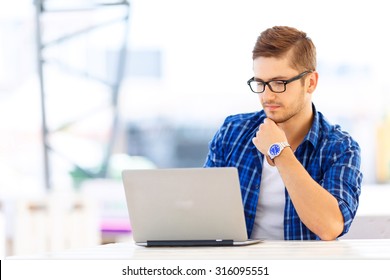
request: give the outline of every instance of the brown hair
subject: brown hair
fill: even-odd
[[[299,71],[310,70],[316,70],[316,49],[311,39],[303,32],[291,27],[283,26],[274,26],[274,27],[267,29],[261,33],[257,40],[252,53],[253,53],[252,58],[255,59],[258,57],[274,57],[279,58],[285,56],[291,49],[291,67]]]

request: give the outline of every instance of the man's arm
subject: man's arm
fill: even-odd
[[[290,148],[285,148],[279,156],[274,159],[274,163],[278,169],[295,208],[301,220],[309,229],[323,240],[334,240],[342,233],[344,226],[344,221],[336,198],[315,181],[296,158],[293,152]]]
[[[336,238],[343,232],[344,226],[344,219],[336,198],[314,180],[297,159],[290,148],[284,148],[281,154],[274,159],[274,164],[276,165],[294,206],[301,220],[309,229],[323,240],[332,240]],[[269,146],[277,142],[283,142],[288,141],[285,134],[272,120],[266,120],[260,127],[253,141],[258,150],[266,156]]]

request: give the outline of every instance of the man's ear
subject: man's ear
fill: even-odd
[[[309,93],[313,93],[317,86],[318,80],[318,72],[316,71],[312,71],[314,72],[310,73],[309,81],[309,85],[307,91]]]

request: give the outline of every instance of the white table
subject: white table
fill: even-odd
[[[258,259],[277,260],[301,260],[308,259],[312,260],[341,259],[359,260],[376,259],[383,259],[390,260],[390,239],[375,239],[349,240],[345,239],[334,241],[266,241],[254,245],[238,247],[178,247],[148,248],[137,246],[133,242],[119,243],[113,243],[89,248],[68,250],[59,252],[44,253],[25,256],[11,256],[6,259],[58,259],[62,260],[67,259],[110,260],[254,260]]]

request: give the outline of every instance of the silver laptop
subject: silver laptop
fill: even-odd
[[[122,174],[133,237],[136,244],[144,246],[220,246],[247,245],[260,242],[260,240],[248,240],[237,169],[230,167],[223,168],[189,168],[167,169],[124,170]]]

